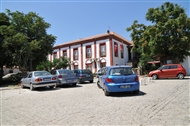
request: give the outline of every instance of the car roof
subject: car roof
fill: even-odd
[[[67,70],[72,71],[69,69],[55,69],[59,71],[60,70]]]
[[[128,66],[124,65],[126,66],[122,65],[120,66],[107,66],[107,68],[121,68],[122,67],[131,68],[131,66]]]
[[[88,69],[73,69],[76,70],[90,70]]]
[[[29,71],[32,72],[49,72],[47,71],[42,70],[40,71]]]
[[[178,65],[182,65],[180,64],[164,64],[164,66],[169,66]]]

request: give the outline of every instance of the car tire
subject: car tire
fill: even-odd
[[[139,92],[139,90],[137,90],[133,91],[134,94],[138,94]]]
[[[93,83],[93,80],[90,80],[90,83]]]
[[[97,86],[100,90],[101,88],[100,84],[99,86],[99,81],[97,81]]]
[[[21,83],[21,87],[22,89],[26,87]]]
[[[81,80],[79,78],[77,82],[79,84],[81,84]]]
[[[60,87],[61,84],[57,82],[56,83],[55,88],[58,87]]]
[[[76,83],[72,84],[72,86],[74,87],[78,84]]]
[[[180,73],[177,75],[178,79],[183,79],[184,78],[184,74]]]
[[[50,89],[52,89],[56,86],[49,86]]]
[[[158,77],[155,73],[154,75],[153,73],[152,78],[154,80],[158,79]]]
[[[105,96],[109,96],[110,94],[111,93],[107,91],[106,88],[105,86],[104,89],[103,88]]]
[[[33,84],[30,84],[30,90],[33,91],[34,89]]]

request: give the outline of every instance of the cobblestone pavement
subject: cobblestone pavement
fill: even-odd
[[[91,84],[89,83],[80,84],[75,87],[64,86],[64,87],[53,89],[47,89],[41,88],[31,91],[28,89],[23,89],[1,90],[0,92],[1,94],[0,125],[4,126],[9,125],[30,125],[34,126],[43,125],[112,125],[126,125],[124,126],[133,125],[141,126],[154,125],[163,125],[167,126],[180,125],[188,126],[190,123],[190,96],[189,92],[190,86],[190,77],[182,80],[174,79],[170,79],[156,80],[151,83],[141,85],[140,90],[142,91],[137,95],[130,93],[115,93],[108,97],[104,96],[103,91],[96,86],[96,83]]]

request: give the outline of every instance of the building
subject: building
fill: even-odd
[[[53,54],[48,55],[48,60],[53,61],[54,58],[65,57],[70,59],[69,65],[70,69],[90,69],[93,73],[105,66],[120,65],[126,65],[131,59],[132,55],[130,51],[131,51],[132,42],[126,39],[114,32],[110,32],[109,29],[106,33],[93,36],[85,38],[81,38],[81,39],[65,43],[55,46],[54,45],[54,49]]]
[[[184,59],[183,63],[180,63],[183,65],[186,70],[188,76],[189,75],[190,77],[190,56],[188,56]]]

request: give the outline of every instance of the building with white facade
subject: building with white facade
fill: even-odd
[[[190,77],[190,56],[188,56],[184,59],[183,63],[180,63],[183,65],[186,70],[188,76],[189,75]]]
[[[114,32],[110,32],[108,29],[107,33],[101,34],[94,36],[89,37],[65,43],[55,46],[54,45],[54,49],[53,54],[48,55],[48,60],[52,61],[54,58],[65,57],[70,59],[70,69],[90,69],[93,73],[105,66],[120,65],[126,65],[131,59],[131,54],[130,49],[131,51],[132,42],[126,39]]]

